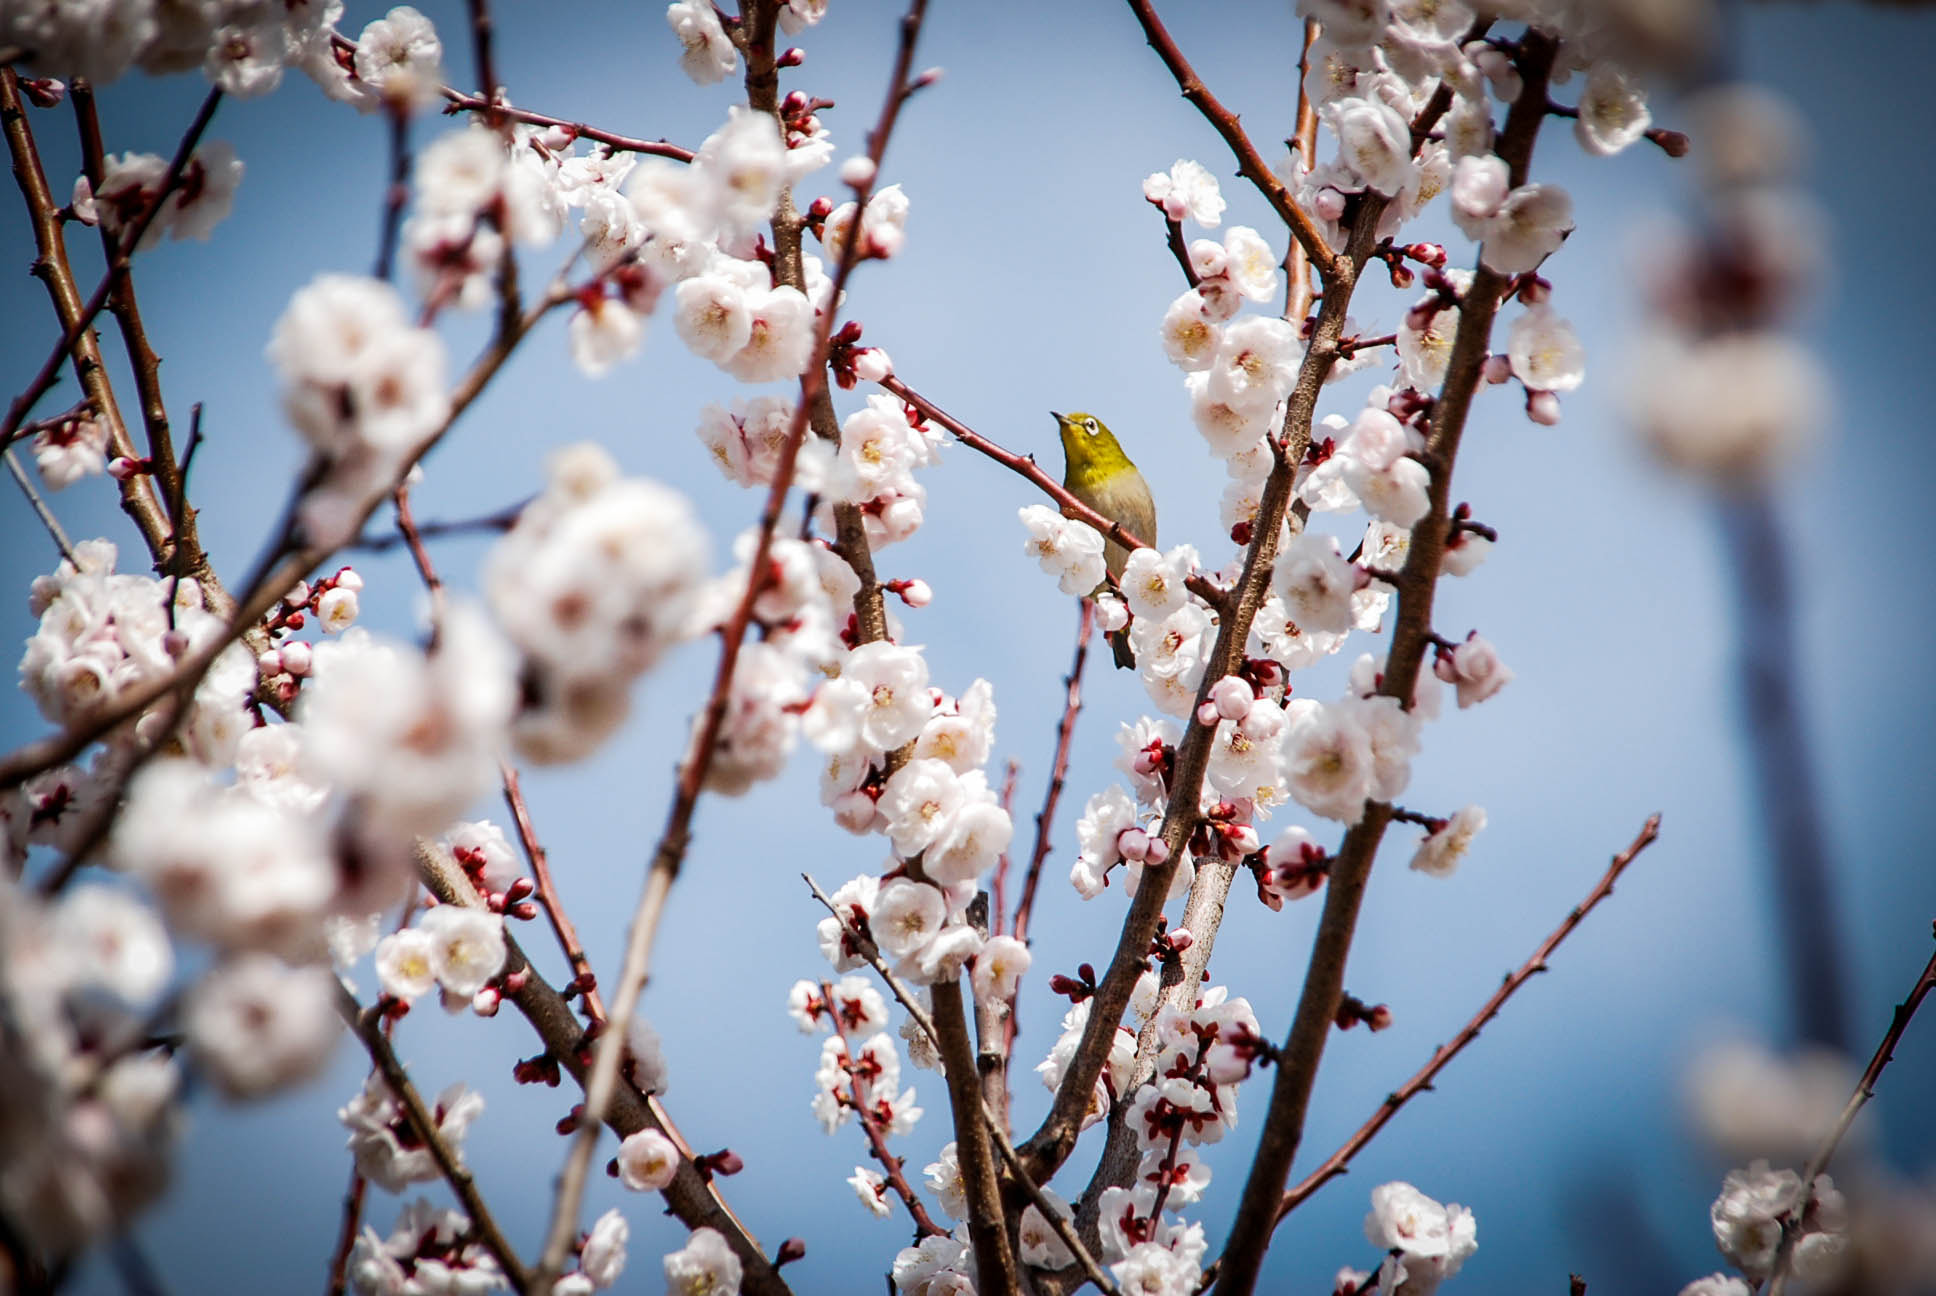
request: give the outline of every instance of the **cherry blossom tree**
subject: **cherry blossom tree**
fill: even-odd
[[[677,1],[637,59],[659,100],[702,94],[709,127],[676,143],[552,114],[485,0],[440,25],[406,6],[356,26],[339,3],[42,1],[0,12],[0,113],[45,296],[43,359],[7,405],[0,442],[53,557],[11,556],[35,622],[18,667],[38,728],[1,756],[0,1247],[16,1287],[55,1288],[78,1258],[108,1250],[138,1290],[148,1265],[128,1229],[163,1197],[198,1103],[274,1100],[348,1141],[340,1216],[288,1222],[316,1240],[313,1279],[337,1291],[587,1293],[619,1286],[651,1222],[671,1293],[780,1293],[890,1284],[897,1293],[1257,1291],[1276,1229],[1317,1193],[1360,1194],[1364,1231],[1322,1240],[1334,1292],[1427,1296],[1476,1256],[1479,1221],[1454,1182],[1332,1184],[1446,1070],[1674,827],[1619,795],[1620,835],[1546,842],[1570,863],[1612,858],[1528,951],[1475,940],[1471,954],[1514,970],[1365,1102],[1336,1150],[1312,1141],[1314,1095],[1340,1033],[1394,1027],[1400,989],[1351,992],[1377,864],[1421,889],[1470,886],[1490,816],[1461,792],[1460,718],[1550,667],[1468,622],[1462,590],[1512,576],[1468,450],[1498,422],[1550,438],[1601,373],[1573,321],[1599,308],[1567,287],[1594,216],[1542,168],[1557,149],[1694,178],[1696,219],[1655,236],[1644,293],[1653,330],[1627,368],[1625,413],[1660,460],[1732,510],[1743,585],[1785,627],[1773,484],[1825,417],[1827,375],[1791,329],[1815,248],[1777,103],[1716,77],[1701,7],[1535,0],[1304,0],[1280,29],[1278,101],[1238,108],[1191,61],[1231,25],[1130,0],[1121,16],[1214,152],[1148,160],[1139,193],[1057,192],[1056,204],[1134,209],[1167,286],[1126,332],[1173,398],[1129,450],[1165,436],[1221,470],[1194,515],[1160,478],[1166,548],[1078,500],[1018,439],[905,361],[932,351],[868,322],[915,294],[896,280],[921,238],[922,194],[896,172],[922,113],[954,112],[924,0],[893,16],[813,0]],[[1869,1065],[1719,1045],[1691,1083],[1698,1124],[1730,1161],[1705,1224],[1728,1267],[1687,1293],[1923,1291],[1936,1267],[1936,1203],[1874,1169],[1857,1119],[1936,972],[1916,974],[1894,1016],[1850,1028],[1793,692],[1749,668],[1795,983],[1804,1036]],[[274,383],[280,425],[242,435],[193,403],[142,319],[148,269],[175,239],[220,242],[255,162],[210,132],[272,93],[381,126],[387,180],[318,218],[369,227],[363,261],[283,284],[223,283],[219,297],[270,294],[259,351],[232,359]],[[701,1001],[762,1060],[746,1088],[852,1148],[852,1227],[879,1232],[776,1240],[733,1198],[759,1144],[680,1121],[673,1080],[702,1089],[722,1053],[670,1047],[651,1023],[668,997]],[[706,399],[639,383],[640,416],[699,449],[638,459],[615,427],[545,437],[540,474],[493,473],[498,495],[438,521],[417,510],[516,384],[626,383],[654,348],[705,363]],[[538,1209],[511,1209],[490,1163],[496,1103],[430,1060],[434,1001],[529,1093],[565,1093]],[[526,786],[626,750],[673,768],[657,830],[621,795],[589,823],[597,858],[574,858]],[[681,928],[733,949],[757,901],[798,932],[797,970],[740,1004],[665,950]],[[1007,702],[1016,664],[949,643],[1075,600],[1075,639],[1043,715]],[[112,151],[104,119],[127,86],[200,78],[202,102],[170,152]],[[277,504],[251,564],[232,565],[203,530],[251,503],[202,488],[213,455]],[[1039,288],[1015,313],[1094,330],[1056,277],[1082,250],[1009,237]],[[826,98],[815,69],[842,25],[880,39],[868,104]],[[952,608],[922,543],[1004,563],[1001,608]],[[1296,954],[1288,980],[1226,973],[1217,946],[1265,931]],[[1001,158],[961,157],[998,228],[1044,197],[1006,191]],[[679,904],[696,870],[733,870],[748,894],[706,916]],[[126,514],[113,535],[70,536],[63,502],[92,494]],[[984,337],[990,375],[1056,365]],[[1095,636],[1123,638],[1134,670],[1103,679]],[[334,1121],[316,1083],[356,1057]],[[756,818],[784,848],[746,850]]]

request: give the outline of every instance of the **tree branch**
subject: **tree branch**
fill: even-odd
[[[413,1133],[429,1152],[468,1216],[471,1228],[495,1258],[514,1291],[521,1293],[532,1292],[531,1278],[491,1214],[471,1174],[441,1136],[436,1123],[382,1030],[383,1013],[374,1009],[365,1010],[339,977],[336,982],[338,1012],[363,1044],[392,1093],[402,1105]]]
[[[1409,1100],[1431,1087],[1439,1073],[1459,1054],[1499,1012],[1507,1000],[1535,975],[1546,970],[1547,959],[1597,905],[1611,893],[1617,880],[1637,855],[1657,839],[1660,815],[1651,816],[1631,843],[1614,857],[1600,881],[1516,971],[1510,974],[1468,1023],[1447,1043],[1438,1047],[1427,1064],[1385,1099],[1377,1111],[1345,1143],[1280,1200],[1275,1218],[1280,1221],[1333,1178],[1344,1175],[1351,1160]]]
[[[1255,1284],[1291,1164],[1301,1139],[1309,1098],[1342,992],[1345,969],[1368,874],[1392,811],[1384,802],[1368,802],[1334,857],[1323,912],[1291,1030],[1279,1061],[1263,1132],[1230,1233],[1217,1286],[1218,1296],[1245,1296]],[[1433,466],[1428,516],[1413,527],[1413,541],[1399,583],[1399,612],[1380,691],[1409,709],[1431,630],[1432,604],[1449,526],[1449,490],[1460,439],[1488,350],[1492,325],[1511,280],[1480,265],[1461,305],[1461,317],[1445,379],[1433,412],[1427,454]],[[1552,38],[1534,28],[1520,41],[1519,70],[1525,87],[1510,112],[1497,150],[1522,184],[1543,113],[1539,107],[1557,48]],[[1320,322],[1328,315],[1335,292],[1327,291]]]
[[[960,443],[1023,476],[1055,501],[1063,515],[1092,527],[1108,539],[1130,550],[1149,547],[1117,521],[1106,517],[1077,498],[1039,466],[1032,456],[1019,455],[982,436],[895,376],[889,373],[878,384],[947,429]],[[1190,591],[1220,613],[1228,613],[1229,594],[1201,575],[1193,575],[1185,582]]]
[[[790,1289],[755,1238],[719,1194],[713,1182],[694,1165],[690,1146],[656,1097],[643,1093],[629,1081],[617,1086],[605,1114],[605,1124],[621,1138],[647,1128],[663,1133],[680,1151],[680,1165],[673,1181],[660,1191],[670,1211],[690,1229],[709,1227],[724,1235],[743,1268],[742,1289],[749,1296],[790,1296]],[[501,979],[507,986],[505,996],[530,1023],[545,1049],[582,1086],[587,1079],[593,1036],[575,1014],[569,1002],[539,973],[507,929],[507,957]],[[420,842],[414,852],[420,878],[440,902],[484,909],[485,903],[461,869]],[[609,1025],[601,1031],[623,1033],[622,1028]]]
[[[578,1207],[598,1130],[614,1088],[625,1026],[629,1023],[649,971],[652,949],[667,897],[681,867],[691,836],[691,819],[712,760],[753,605],[765,585],[773,536],[787,496],[817,390],[824,394],[836,305],[857,262],[856,245],[862,222],[857,214],[838,259],[826,311],[817,319],[812,357],[802,377],[802,394],[777,463],[760,522],[745,589],[726,628],[712,686],[689,753],[636,910],[611,1010],[613,1028],[598,1040],[578,1131],[561,1177],[547,1242],[536,1273],[541,1287],[557,1276],[577,1226]],[[901,42],[879,123],[871,134],[869,155],[876,173],[905,94],[926,0],[915,0],[901,24]],[[872,177],[856,190],[857,212],[863,212],[873,185]]]
[[[1895,1007],[1890,1024],[1864,1071],[1851,1098],[1802,1171],[1800,1197],[1785,1214],[1782,1236],[1766,1296],[1782,1296],[1787,1282],[1793,1249],[1802,1232],[1802,1222],[1814,1199],[1816,1178],[1825,1172],[1843,1137],[1874,1093],[1881,1074],[1891,1060],[1895,1049],[1924,998],[1936,987],[1936,953],[1932,955],[1904,1000]]]
[[[1264,161],[1237,119],[1202,82],[1155,12],[1151,0],[1127,0],[1151,45],[1177,82],[1184,98],[1190,102],[1221,135],[1238,162],[1239,174],[1248,179],[1271,205],[1327,284],[1333,279],[1336,258],[1313,221],[1296,203],[1287,188]]]

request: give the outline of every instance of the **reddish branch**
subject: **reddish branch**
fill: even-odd
[[[817,319],[812,357],[803,373],[802,392],[778,460],[759,523],[746,586],[724,629],[714,679],[686,761],[681,766],[676,791],[636,910],[611,1011],[616,1028],[599,1038],[579,1127],[561,1179],[546,1245],[537,1269],[537,1282],[546,1287],[558,1274],[577,1227],[578,1206],[600,1126],[615,1086],[625,1026],[630,1020],[649,970],[652,950],[669,891],[682,866],[691,835],[691,819],[713,758],[754,604],[769,576],[769,559],[774,533],[791,487],[797,458],[817,392],[824,394],[835,309],[858,259],[856,246],[863,221],[851,221],[835,270],[827,310]],[[869,155],[876,174],[901,106],[907,96],[914,48],[926,0],[915,0],[901,28],[901,41],[879,122],[869,137]],[[856,190],[857,211],[864,211],[873,187],[873,176]]]
[[[1004,849],[998,858],[991,885],[990,935],[1002,934],[1007,909],[1006,898],[1007,877],[1011,864],[1010,852]],[[999,803],[1012,822],[1014,801],[1021,766],[1018,760],[1010,758],[1007,762]]]
[[[1321,32],[1320,26],[1314,19],[1306,19],[1304,24],[1303,47],[1299,62],[1299,85],[1292,145],[1303,167],[1311,170],[1316,164],[1317,117],[1308,90],[1311,51]],[[1286,274],[1286,303],[1283,317],[1296,326],[1309,315],[1314,300],[1310,282],[1310,260],[1302,244],[1293,239],[1288,247],[1284,267]]]
[[[1149,42],[1170,71],[1184,96],[1220,134],[1238,162],[1239,173],[1251,182],[1272,206],[1327,284],[1333,279],[1336,258],[1313,221],[1296,203],[1286,187],[1267,165],[1233,113],[1207,89],[1156,14],[1150,0],[1128,0]]]
[[[654,141],[631,137],[596,128],[587,124],[519,108],[500,102],[493,103],[482,96],[466,94],[446,85],[439,90],[448,103],[446,113],[472,112],[486,114],[494,112],[511,120],[533,125],[560,129],[575,137],[593,141],[616,151],[633,152],[663,157],[689,163],[694,157],[693,151],[662,140]]]
[[[1128,550],[1148,547],[1118,522],[1102,515],[1078,499],[1039,466],[1032,457],[1014,453],[977,433],[891,373],[878,384],[921,412],[923,416],[942,425],[964,445],[1025,477],[1056,502],[1063,515],[1088,525]],[[1228,612],[1228,592],[1198,574],[1190,576],[1186,583],[1190,591],[1219,612]]]
[[[606,1020],[594,973],[572,922],[565,909],[548,866],[548,854],[539,840],[522,793],[518,772],[509,762],[501,762],[501,773],[505,797],[534,877],[537,898],[547,917],[574,976],[573,989],[583,996],[586,1017],[594,1023]]]
[[[887,1183],[900,1198],[916,1226],[918,1237],[942,1236],[950,1232],[934,1221],[916,1191],[905,1177],[903,1160],[890,1150],[882,1123],[864,1098],[859,1077],[850,1073],[850,1087],[845,1102],[854,1110],[868,1142],[871,1154],[882,1167]],[[834,1008],[835,998],[832,985],[823,980],[820,991],[838,1030],[838,1018]]]
[[[1782,1296],[1789,1276],[1788,1264],[1802,1232],[1802,1223],[1813,1202],[1816,1178],[1825,1172],[1841,1140],[1867,1102],[1872,1098],[1881,1073],[1893,1058],[1894,1051],[1924,998],[1936,987],[1936,954],[1932,954],[1906,998],[1893,1010],[1891,1022],[1864,1071],[1848,1103],[1803,1170],[1801,1194],[1783,1218],[1783,1231],[1767,1296]]]
[[[1012,934],[1025,942],[1040,874],[1051,848],[1051,827],[1060,796],[1066,780],[1075,721],[1081,709],[1081,684],[1094,617],[1094,605],[1090,599],[1082,599],[1080,606],[1080,617],[1074,656],[1069,673],[1065,677],[1065,706],[1057,728],[1055,753],[1042,807],[1035,817],[1036,835],[1022,892],[1015,912]],[[1008,1039],[1013,1040],[1012,1024]]]
[[[349,989],[338,979],[336,987],[339,1013],[362,1043],[393,1094],[401,1104],[413,1134],[428,1151],[469,1218],[470,1230],[495,1258],[514,1292],[534,1292],[531,1278],[491,1214],[470,1172],[442,1137],[436,1123],[383,1032],[384,1014],[375,1008],[364,1010]]]
[[[1216,1291],[1223,1296],[1244,1296],[1256,1283],[1292,1161],[1300,1144],[1311,1091],[1343,992],[1345,969],[1369,872],[1392,811],[1387,804],[1369,801],[1334,857],[1322,915],[1290,1033],[1281,1053],[1260,1141],[1229,1236]],[[1433,468],[1427,516],[1413,528],[1413,543],[1397,583],[1399,608],[1380,692],[1409,708],[1432,628],[1432,606],[1450,522],[1449,491],[1464,424],[1488,353],[1493,322],[1511,281],[1481,265],[1461,303],[1461,317],[1445,379],[1434,408],[1426,455]],[[1519,43],[1518,65],[1525,89],[1509,111],[1497,152],[1508,163],[1512,185],[1524,184],[1542,114],[1541,106],[1557,46],[1550,36],[1533,29]],[[1320,320],[1328,314],[1334,294],[1328,290]]]
[[[1426,1065],[1386,1098],[1377,1111],[1345,1143],[1298,1184],[1284,1194],[1277,1208],[1278,1221],[1294,1210],[1326,1183],[1345,1173],[1350,1162],[1407,1102],[1432,1086],[1440,1072],[1473,1041],[1512,996],[1535,975],[1547,970],[1547,959],[1597,905],[1612,893],[1615,884],[1633,859],[1656,840],[1661,816],[1653,814],[1628,846],[1613,857],[1609,867],[1591,891],[1516,971],[1509,975],[1469,1022],[1447,1043],[1438,1047]]]
[[[1166,244],[1182,271],[1187,282],[1192,289],[1197,288],[1201,281],[1193,265],[1182,236],[1182,229],[1180,221],[1166,218]]]

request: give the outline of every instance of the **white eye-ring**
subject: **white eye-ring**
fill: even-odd
[[[1098,430],[1098,423],[1092,418],[1084,418],[1084,427],[1087,434],[1093,436],[1097,434]]]

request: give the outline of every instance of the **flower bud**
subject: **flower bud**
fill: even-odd
[[[1530,421],[1543,426],[1555,426],[1561,423],[1562,415],[1561,403],[1557,394],[1549,391],[1530,391],[1527,396],[1526,411]]]
[[[313,648],[307,641],[291,640],[284,643],[279,650],[281,669],[294,676],[303,677],[310,673],[313,665]]]
[[[1249,712],[1255,700],[1255,696],[1250,684],[1240,677],[1232,675],[1216,680],[1209,692],[1209,699],[1222,717],[1241,722]]]

